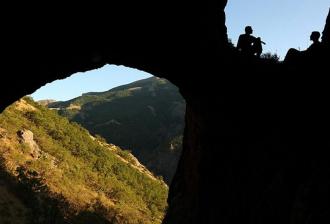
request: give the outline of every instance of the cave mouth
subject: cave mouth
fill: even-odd
[[[51,110],[57,110],[59,114],[65,116],[70,120],[78,123],[88,130],[94,135],[98,135],[106,139],[108,142],[129,150],[148,168],[156,175],[163,177],[167,184],[170,184],[174,175],[180,153],[175,152],[178,150],[181,151],[184,125],[185,105],[185,101],[179,92],[178,88],[168,80],[154,76],[146,72],[124,66],[110,65],[108,64],[100,68],[81,73],[76,73],[65,79],[52,82],[37,90],[31,95],[34,100],[48,106]],[[175,161],[167,160],[163,161],[159,158],[155,160],[154,156],[160,157],[166,152],[165,148],[169,148],[170,155],[163,155],[167,159],[171,158]],[[124,131],[125,128],[135,130],[130,132]],[[78,110],[83,111],[83,115],[79,114]],[[96,111],[97,116],[92,115]],[[95,110],[89,108],[94,106]],[[170,171],[163,171],[168,168]]]
[[[46,143],[49,136],[55,141],[60,141],[63,146],[71,144],[70,139],[65,137],[65,131],[62,126],[67,124],[61,120],[54,122],[48,121],[49,117],[53,117],[53,120],[60,119],[50,113],[55,113],[69,120],[74,126],[83,127],[90,133],[92,138],[110,147],[120,147],[116,152],[119,156],[129,162],[131,167],[135,167],[145,175],[151,175],[166,186],[166,197],[150,183],[146,184],[151,188],[143,190],[150,192],[148,197],[158,198],[157,202],[149,204],[151,213],[159,213],[159,207],[162,202],[166,204],[168,187],[171,182],[176,170],[177,164],[181,155],[185,112],[185,101],[179,92],[178,88],[167,80],[138,70],[122,66],[107,65],[99,69],[74,74],[67,78],[49,83],[28,96],[21,99],[10,106],[0,115],[0,134],[7,132],[6,129],[17,129],[17,137],[13,131],[13,136],[19,138],[18,147],[22,144],[26,148],[30,148],[29,143],[24,142],[23,136],[30,134],[33,141],[32,145],[39,145],[38,149],[42,150],[46,147],[52,147],[52,143]],[[95,164],[94,169],[103,171],[105,166],[100,165],[102,158],[91,158]],[[132,192],[108,192],[109,197],[127,197],[120,194],[132,194]],[[41,173],[38,169],[45,165],[36,165],[33,160],[27,167]],[[68,150],[68,154],[82,156],[78,149],[73,152]],[[84,170],[78,165],[73,165],[74,173],[79,169]],[[53,160],[56,167],[61,166],[61,162]],[[34,156],[40,158],[38,152],[30,152]],[[56,152],[50,153],[50,157],[56,157]],[[121,168],[115,168],[113,172],[120,172]],[[18,114],[14,115],[13,110],[19,110]],[[11,117],[20,115],[25,118]],[[17,126],[8,124],[13,121]],[[48,118],[42,118],[44,112]],[[45,128],[47,136],[43,136]],[[76,147],[86,147],[81,144]],[[96,185],[106,185],[95,182]],[[39,114],[39,107],[43,108]],[[121,178],[125,179],[125,173]],[[111,182],[109,182],[109,188],[111,188]],[[27,122],[32,122],[30,126]]]

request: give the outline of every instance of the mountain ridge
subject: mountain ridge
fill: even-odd
[[[136,157],[153,172],[157,175],[161,175],[167,183],[171,183],[181,151],[182,145],[182,138],[184,126],[185,102],[183,98],[180,94],[178,88],[165,79],[155,77],[151,77],[113,88],[107,91],[97,93],[93,92],[86,93],[79,97],[63,102],[55,102],[47,106],[58,111],[61,115],[66,117],[70,120],[78,123],[88,129],[91,133],[100,135],[110,142],[123,148],[129,148]]]

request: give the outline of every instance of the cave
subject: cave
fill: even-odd
[[[124,4],[86,4],[80,3],[73,8],[57,3],[51,7],[27,5],[23,11],[16,7],[8,10],[17,19],[2,27],[2,87],[0,91],[0,111],[21,97],[31,93],[41,86],[54,80],[64,78],[74,73],[98,68],[108,63],[136,68],[167,79],[178,86],[187,103],[183,152],[176,174],[170,188],[168,212],[164,224],[225,223],[329,223],[330,219],[330,164],[327,157],[329,146],[329,112],[326,103],[327,98],[329,65],[327,61],[329,57],[330,25],[329,16],[323,33],[324,55],[317,67],[304,63],[293,66],[282,66],[245,60],[234,52],[228,45],[224,9],[228,0],[207,1],[196,3],[185,1],[178,2],[170,0],[165,3],[153,3],[139,2],[130,4],[129,8]]]

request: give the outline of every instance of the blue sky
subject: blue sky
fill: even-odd
[[[329,11],[330,4],[330,0],[228,0],[228,4],[226,8],[226,23],[229,37],[233,42],[236,45],[238,37],[243,32],[246,25],[252,25],[254,32],[254,36],[260,36],[266,44],[264,47],[264,52],[269,51],[273,53],[277,53],[283,59],[288,49],[292,47],[303,50],[307,48],[311,43],[309,39],[310,34],[313,30],[322,32],[324,27],[326,18]]]
[[[226,23],[228,30],[228,35],[235,45],[239,35],[244,32],[244,26],[249,25],[253,26],[255,36],[260,36],[267,43],[264,47],[264,52],[269,52],[276,53],[283,59],[288,49],[292,47],[303,50],[307,48],[311,43],[309,40],[310,33],[315,30],[322,32],[325,24],[326,17],[328,13],[330,5],[330,0],[229,0],[226,9]],[[68,100],[87,92],[96,92],[105,91],[117,86],[129,83],[137,80],[146,78],[152,76],[142,71],[121,66],[107,65],[102,68],[83,73],[77,73],[64,80],[56,81],[43,87],[31,95],[36,100],[45,99]]]
[[[44,86],[31,95],[35,100],[48,99],[62,100],[63,101],[71,99],[81,95],[82,93],[91,92],[97,92],[106,91],[117,86],[123,85],[138,80],[153,76],[148,73],[139,70],[126,67],[122,66],[110,65],[106,65],[99,69],[93,70],[83,73],[76,73],[69,77],[63,80],[55,81]]]

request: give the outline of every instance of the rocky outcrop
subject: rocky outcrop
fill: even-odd
[[[23,12],[15,11],[23,20],[2,27],[3,74],[8,78],[0,90],[0,103],[1,109],[50,81],[66,77],[75,72],[97,68],[107,63],[118,64],[140,69],[168,79],[179,87],[187,103],[186,123],[183,153],[176,176],[170,189],[168,214],[163,222],[172,224],[255,223],[329,223],[330,164],[324,151],[329,149],[329,113],[327,105],[329,64],[324,64],[319,67],[309,67],[303,64],[293,68],[246,60],[227,48],[224,7],[227,0],[197,2],[168,0],[166,4],[138,2],[123,6],[117,5],[106,6],[94,4],[72,10],[60,5],[53,5],[54,14],[49,9],[33,10],[25,8]],[[322,42],[329,43],[329,18]],[[24,74],[18,83],[18,74]],[[15,12],[8,12],[15,18]],[[329,50],[324,56],[329,57]]]
[[[326,25],[324,30],[322,34],[323,34],[322,38],[322,42],[329,47],[330,43],[330,8],[329,10],[329,16],[328,14]]]
[[[223,61],[222,67],[210,63],[202,74],[222,74],[227,69],[233,76],[218,76],[218,86],[201,93],[191,90],[181,90],[187,102],[186,125],[183,154],[169,194],[169,208],[164,223],[185,223],[189,224],[202,223],[306,223],[308,219],[325,223],[329,221],[330,208],[321,195],[329,195],[330,184],[328,176],[330,168],[325,158],[329,132],[326,127],[330,125],[327,114],[329,110],[324,107],[322,102],[326,101],[327,77],[321,76],[311,77],[311,74],[322,74],[329,69],[327,62],[330,53],[327,49],[317,56],[322,58],[317,67],[312,63],[300,63],[296,66],[288,66],[244,58],[234,52],[228,54],[230,61]],[[200,86],[207,86],[201,79]],[[323,42],[328,40],[324,35]]]
[[[33,159],[38,159],[41,155],[42,152],[38,145],[35,141],[33,136],[33,132],[25,129],[26,130],[21,130],[17,132],[17,134],[21,143],[26,144],[30,149],[29,153]]]

